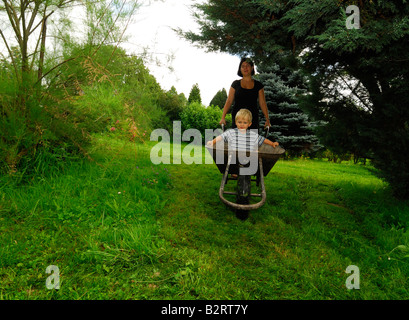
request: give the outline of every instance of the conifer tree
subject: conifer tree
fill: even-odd
[[[290,155],[297,156],[305,152],[309,153],[314,152],[322,148],[313,130],[316,125],[300,107],[298,103],[298,96],[306,92],[306,85],[305,80],[300,71],[293,71],[287,67],[281,66],[277,63],[269,64],[265,64],[258,67],[259,74],[256,76],[264,85],[265,95],[271,124],[269,136],[275,141],[277,141],[288,151]],[[264,127],[264,117],[261,116],[261,109],[260,112],[260,119],[263,119],[259,126]]]
[[[219,108],[223,109],[225,103],[227,98],[227,93],[225,88],[222,88],[224,89],[218,91],[215,96],[214,96],[210,102],[210,105],[218,106]]]
[[[196,101],[196,102],[200,103],[202,102],[201,98],[200,91],[198,84],[194,84],[192,88],[189,95],[188,100],[188,104],[192,104],[191,103]]]

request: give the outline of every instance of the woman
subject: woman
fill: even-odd
[[[271,126],[270,124],[264,91],[264,87],[262,83],[252,78],[255,73],[254,68],[254,64],[249,58],[242,58],[239,67],[237,74],[243,79],[239,80],[235,80],[232,84],[225,105],[224,104],[223,112],[220,124],[226,124],[225,117],[234,101],[234,105],[232,111],[232,119],[235,119],[236,114],[241,108],[245,108],[251,111],[253,119],[252,124],[249,129],[259,129],[259,121],[258,102],[266,120],[265,127]],[[236,126],[233,120],[233,128],[237,127]]]

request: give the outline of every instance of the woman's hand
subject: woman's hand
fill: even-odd
[[[268,120],[267,118],[264,126],[264,128],[269,127],[271,126],[269,118]]]
[[[222,118],[219,123],[221,125],[226,125],[226,123],[225,118]]]

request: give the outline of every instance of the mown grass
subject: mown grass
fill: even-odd
[[[266,178],[267,202],[263,207],[250,213],[249,219],[243,222],[235,218],[234,212],[220,201],[217,195],[221,176],[214,164],[183,164],[153,165],[149,157],[153,142],[142,145],[120,142],[110,138],[98,138],[90,154],[98,163],[86,161],[68,162],[54,172],[36,176],[31,183],[21,186],[16,185],[8,178],[3,178],[0,190],[1,236],[0,259],[0,294],[2,299],[334,299],[406,299],[408,295],[409,262],[408,258],[409,236],[407,231],[409,215],[408,202],[398,202],[391,197],[389,187],[374,176],[367,167],[348,163],[338,164],[315,160],[279,161]],[[59,290],[48,290],[45,285],[47,265],[55,265],[60,268],[61,286]],[[344,284],[348,276],[345,271],[349,265],[357,265],[360,271],[360,290],[348,290]],[[204,163],[205,150],[197,146],[195,161]]]

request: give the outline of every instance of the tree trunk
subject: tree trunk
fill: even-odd
[[[38,74],[37,78],[40,82],[43,74],[44,59],[45,53],[46,29],[47,31],[47,18],[46,16],[43,20],[41,34],[41,39],[40,52],[39,61]]]

